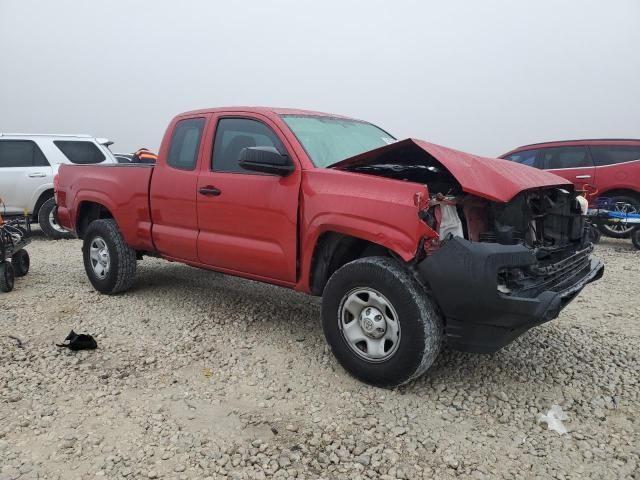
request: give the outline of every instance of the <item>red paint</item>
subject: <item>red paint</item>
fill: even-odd
[[[623,190],[631,191],[640,194],[640,159],[611,165],[558,169],[550,169],[546,171],[563,177],[578,187],[582,187],[586,185],[588,190],[597,191],[599,196],[607,196],[608,192]],[[540,150],[550,148],[580,146],[585,147],[589,150],[589,146],[631,146],[636,147],[640,146],[640,140],[603,140],[584,140],[549,142],[519,147],[504,154],[501,159],[515,153],[530,150]],[[590,178],[575,178],[586,176]]]
[[[540,187],[565,185],[569,182],[549,173],[508,161],[482,157],[470,154],[420,140],[408,139],[355,156],[333,166],[339,169],[346,167],[369,164],[384,154],[412,146],[420,149],[429,154],[451,172],[465,192],[498,202],[508,202],[518,193],[524,190]]]
[[[61,166],[59,174],[59,221],[67,228],[76,230],[78,212],[83,202],[94,202],[103,206],[113,215],[126,241],[135,249],[155,253],[169,260],[285,286],[308,292],[312,258],[318,240],[323,233],[333,231],[361,238],[384,246],[406,261],[413,259],[423,238],[429,245],[438,235],[418,218],[418,212],[428,204],[429,193],[425,185],[334,169],[316,169],[301,145],[279,116],[283,114],[331,115],[296,110],[239,107],[193,111],[180,115],[172,121],[165,134],[155,167],[118,165],[110,166]],[[283,143],[295,165],[295,171],[287,177],[211,172],[212,147],[218,118],[235,116],[260,120],[271,128]],[[391,150],[409,142],[429,153],[451,171],[467,192],[492,200],[507,201],[523,189],[567,183],[555,176],[509,162],[478,157],[417,140],[406,140],[381,149]],[[176,170],[166,164],[171,137],[177,121],[190,118],[205,118],[205,124],[196,167],[193,171]],[[200,188],[210,186],[219,189],[221,194],[214,197],[198,194]],[[376,155],[375,150],[353,158],[350,162],[364,162]]]

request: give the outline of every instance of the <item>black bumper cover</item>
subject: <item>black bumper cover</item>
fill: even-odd
[[[504,245],[493,243],[475,243],[457,237],[446,242],[435,252],[418,264],[418,275],[430,288],[445,318],[446,324],[445,331],[448,345],[457,350],[480,353],[492,353],[504,347],[530,328],[556,318],[561,310],[589,283],[598,279],[603,275],[604,267],[601,261],[591,256],[586,256],[578,268],[563,272],[561,278],[548,290],[542,290],[533,296],[523,297],[502,294],[498,290],[498,271],[505,267],[526,267],[535,265],[537,261],[533,251],[521,245]]]

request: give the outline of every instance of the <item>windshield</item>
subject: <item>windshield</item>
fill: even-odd
[[[338,118],[317,116],[287,115],[281,116],[300,142],[316,167],[324,168],[355,155],[395,142],[395,138],[376,126],[362,121]]]

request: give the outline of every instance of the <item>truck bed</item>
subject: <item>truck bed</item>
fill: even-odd
[[[78,234],[81,227],[76,221],[79,211],[84,208],[90,208],[92,203],[104,206],[116,221],[128,244],[137,249],[149,251],[154,250],[151,234],[151,218],[149,200],[149,188],[155,165],[145,164],[113,164],[111,165],[62,165],[59,172],[58,197],[58,220],[62,226]]]

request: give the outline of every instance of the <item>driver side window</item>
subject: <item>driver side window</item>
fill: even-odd
[[[243,149],[253,147],[274,147],[280,152],[285,153],[284,147],[276,135],[268,126],[257,120],[238,118],[221,118],[217,124],[212,157],[212,171],[232,173],[257,174],[262,174],[248,171],[239,166],[240,154]]]
[[[506,159],[524,165],[534,167],[538,166],[536,161],[539,151],[540,150],[527,150],[523,151],[517,152],[506,157]]]

